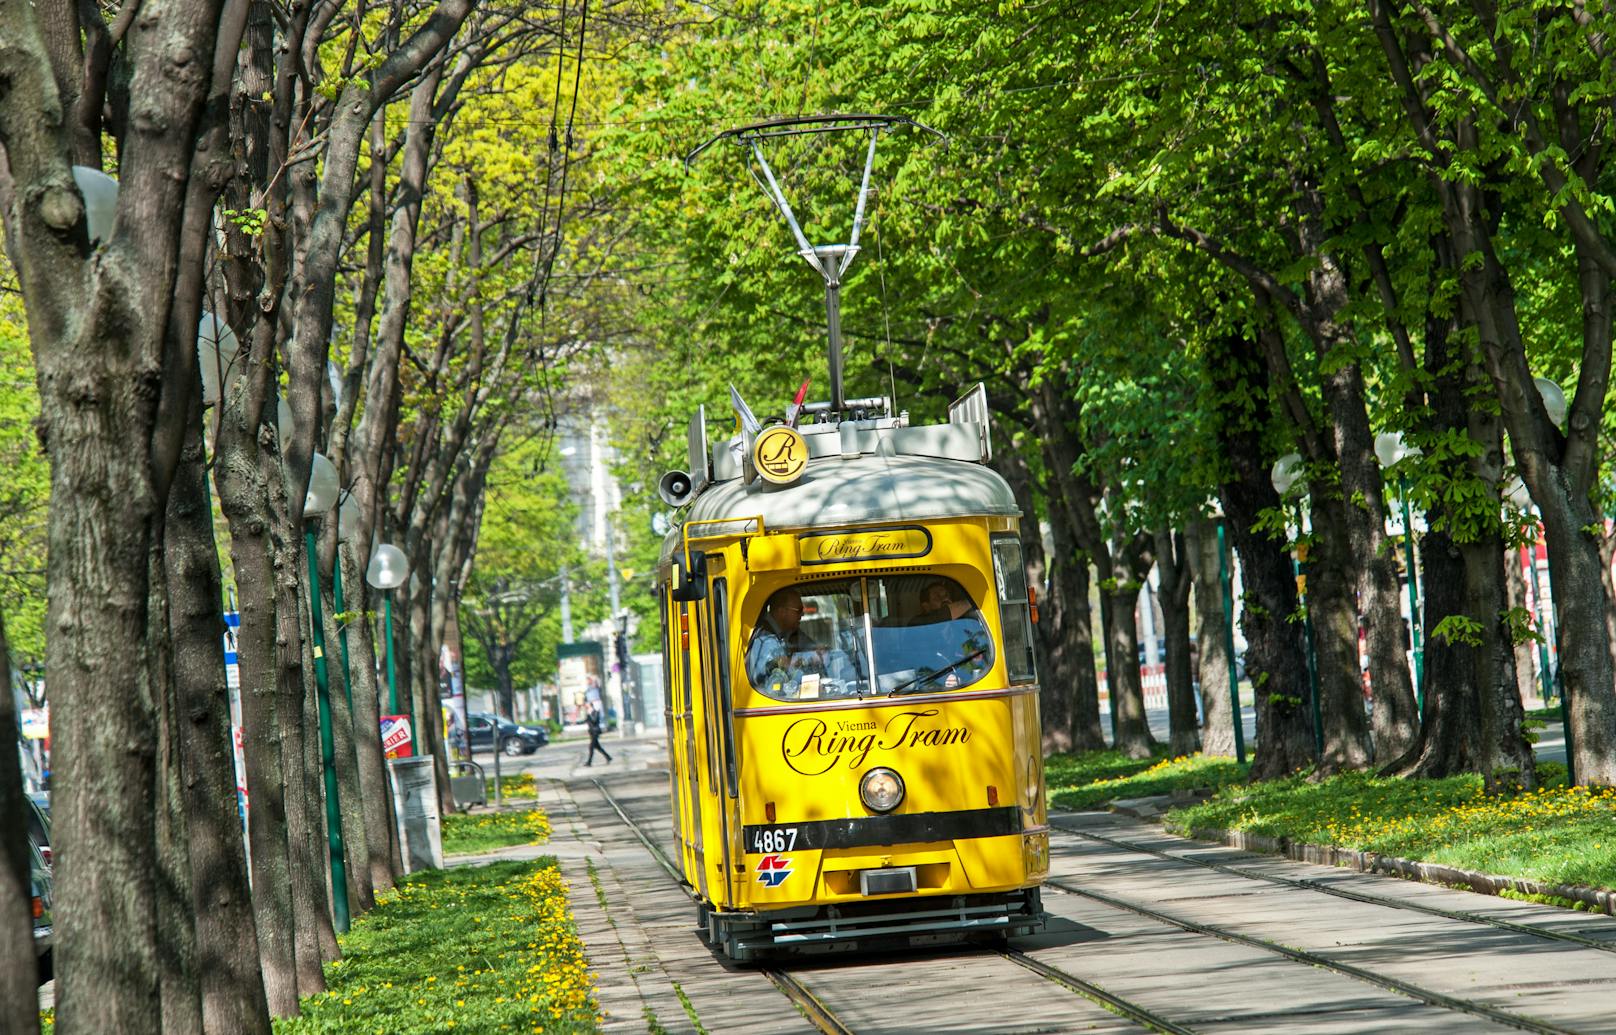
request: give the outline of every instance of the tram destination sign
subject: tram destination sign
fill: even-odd
[[[919,558],[929,553],[932,546],[931,534],[922,527],[903,527],[867,532],[811,533],[800,536],[800,561],[802,565],[833,564],[869,560]]]

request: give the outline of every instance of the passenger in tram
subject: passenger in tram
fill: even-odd
[[[910,625],[927,625],[964,618],[976,609],[968,598],[958,599],[953,591],[953,585],[949,580],[938,578],[927,584],[921,594],[919,611]]]

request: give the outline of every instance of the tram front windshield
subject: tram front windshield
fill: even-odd
[[[976,603],[958,582],[938,575],[854,577],[806,583],[776,591],[766,603],[748,642],[745,670],[753,687],[771,697],[786,700],[945,691],[980,681],[993,665],[994,644]]]

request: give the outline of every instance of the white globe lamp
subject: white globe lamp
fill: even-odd
[[[337,501],[340,490],[339,476],[333,463],[322,454],[317,452],[312,455],[310,478],[304,504],[304,517],[319,517],[330,511]]]
[[[1383,468],[1391,467],[1404,457],[1404,448],[1401,432],[1383,432],[1375,436],[1374,449],[1377,459]]]
[[[221,384],[232,385],[239,379],[240,371],[236,361],[239,350],[239,340],[226,322],[214,314],[204,310],[199,323],[197,341],[198,359],[203,391],[204,407],[216,405],[221,399]]]
[[[1271,472],[1271,483],[1278,494],[1282,497],[1286,497],[1303,475],[1303,460],[1299,454],[1293,452],[1280,457],[1273,466]]]
[[[379,544],[373,552],[366,571],[366,581],[373,587],[380,590],[392,590],[402,585],[409,576],[409,565],[402,550],[390,544]]]
[[[1544,377],[1535,377],[1534,382],[1551,422],[1557,427],[1563,429],[1568,409],[1565,393],[1558,383]]]
[[[1528,511],[1531,505],[1531,499],[1529,491],[1520,477],[1516,474],[1503,486],[1503,491],[1506,502],[1515,510],[1524,513]]]
[[[74,165],[70,171],[85,203],[87,232],[92,244],[108,240],[115,220],[118,185],[117,181],[100,170],[84,166]]]

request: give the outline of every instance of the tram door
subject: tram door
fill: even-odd
[[[728,586],[721,560],[709,554],[710,590],[699,604],[701,633],[703,714],[703,746],[706,764],[700,767],[705,790],[704,807],[711,809],[709,829],[715,843],[706,847],[715,850],[720,857],[712,860],[714,871],[722,875],[722,886],[712,888],[713,900],[735,903],[733,862],[738,826],[734,820],[737,779],[737,765],[731,708],[728,595]]]
[[[682,688],[685,684],[684,666],[679,653],[681,605],[664,589],[661,595],[661,622],[663,643],[664,707],[669,773],[669,789],[674,819],[670,849],[670,859],[677,860],[682,870],[688,868],[689,829],[688,824],[689,809],[682,791],[683,769],[680,764],[680,750],[679,732],[689,720],[688,707],[681,707]]]
[[[706,667],[701,658],[699,608],[693,604],[680,604],[677,609],[680,613],[681,640],[680,655],[683,680],[683,786],[681,790],[681,811],[689,817],[689,864],[694,873],[696,889],[703,898],[711,900],[706,873],[702,815],[703,810],[699,782],[701,763],[697,751],[696,728],[703,723],[703,710],[696,706],[702,672]]]

